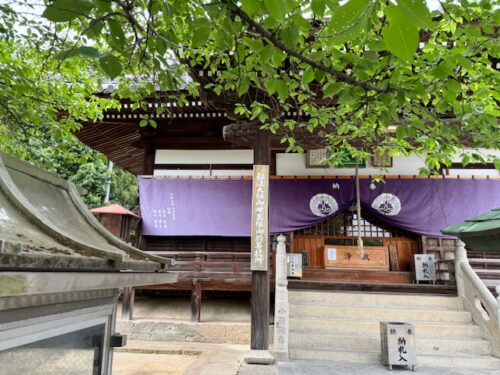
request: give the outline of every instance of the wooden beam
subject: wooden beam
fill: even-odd
[[[200,322],[201,318],[201,308],[202,294],[201,281],[197,279],[193,279],[193,285],[191,291],[191,321],[194,322]]]
[[[252,285],[251,308],[251,350],[269,350],[269,313],[270,299],[269,276],[269,271],[252,271]],[[259,130],[256,136],[254,154],[254,163],[257,165],[270,165],[270,142],[269,132],[264,130]],[[265,182],[269,185],[269,180]]]

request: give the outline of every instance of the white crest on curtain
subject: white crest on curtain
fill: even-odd
[[[396,195],[389,193],[382,193],[375,198],[371,206],[376,210],[383,214],[387,216],[394,216],[398,214],[401,210],[401,204],[400,200]]]
[[[313,196],[310,201],[309,205],[312,213],[317,216],[322,217],[330,215],[334,213],[338,210],[338,206],[337,202],[335,198],[328,194],[321,193]]]

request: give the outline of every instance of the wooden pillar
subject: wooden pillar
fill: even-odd
[[[153,175],[154,173],[155,157],[155,148],[151,145],[148,144],[145,149],[144,159],[143,166],[143,174],[146,175]]]
[[[133,320],[133,311],[135,295],[135,291],[133,288],[129,287],[125,287],[124,290],[123,294],[122,307],[122,320]]]
[[[156,150],[155,142],[157,134],[156,130],[150,127],[146,127],[140,129],[141,142],[143,146],[144,152],[143,166],[142,175],[153,175],[154,173]]]
[[[264,271],[252,271],[252,287],[251,310],[251,350],[269,350],[269,311],[270,301],[269,278],[269,270]],[[254,151],[254,165],[270,165],[270,159],[269,132],[264,130],[259,130],[257,133]],[[265,254],[268,255],[268,248]],[[269,184],[268,180],[265,184]]]
[[[200,322],[201,314],[201,306],[202,296],[201,281],[197,279],[194,279],[192,288],[191,293],[191,321],[194,322]]]
[[[270,161],[270,176],[276,176],[277,174],[277,152],[278,154],[279,150],[271,150]]]

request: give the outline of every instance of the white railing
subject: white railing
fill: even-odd
[[[288,292],[287,287],[288,283],[287,278],[287,266],[285,236],[281,235],[278,236],[278,240],[275,263],[276,270],[275,277],[275,309],[274,332],[274,357],[276,361],[287,361],[289,357],[289,347],[288,343],[289,329],[289,311]]]
[[[457,285],[457,293],[463,299],[465,306],[472,314],[473,319],[481,328],[483,337],[491,341],[492,347],[493,355],[500,357],[500,297],[495,298],[483,282],[473,270],[468,261],[464,243],[459,241],[456,253],[455,264],[455,269]],[[497,296],[500,292],[500,286],[496,286],[496,290]]]

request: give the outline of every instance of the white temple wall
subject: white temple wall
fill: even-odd
[[[253,164],[253,150],[243,150],[238,150],[156,150],[155,164]]]
[[[155,169],[154,175],[159,176],[250,176],[253,172],[249,169],[222,169],[217,167],[221,165],[238,164],[253,164],[253,150],[156,150],[155,164],[175,164],[180,169]],[[354,168],[308,168],[306,164],[306,155],[294,153],[276,153],[276,169],[277,175],[290,176],[348,176],[354,174]],[[373,167],[369,159],[365,168],[360,168],[360,175],[418,175],[420,168],[425,167],[424,158],[418,155],[412,155],[407,157],[399,156],[393,157],[392,167],[384,169]],[[500,176],[500,171],[493,169],[460,169],[449,169],[449,175],[474,176]],[[184,165],[214,165],[214,169],[182,169]],[[500,157],[500,151],[480,149],[483,154],[496,155]],[[460,159],[458,154],[454,162],[460,163]]]

